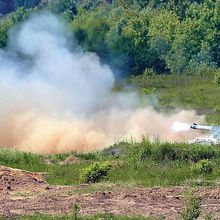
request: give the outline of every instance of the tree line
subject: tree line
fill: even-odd
[[[14,25],[24,20],[34,11],[46,9],[56,14],[64,16],[69,23],[75,38],[84,50],[96,52],[104,63],[108,63],[111,67],[129,74],[137,74],[153,72],[160,74],[163,73],[172,73],[179,74],[200,72],[209,69],[216,69],[220,67],[220,0],[30,0],[0,0],[0,11],[3,15],[8,14],[0,21],[0,47],[5,47],[7,40],[8,30]]]

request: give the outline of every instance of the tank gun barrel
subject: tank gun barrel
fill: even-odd
[[[211,126],[203,125],[199,125],[195,123],[194,123],[191,125],[190,126],[191,129],[204,130],[211,131],[215,131],[220,129],[220,126]]]

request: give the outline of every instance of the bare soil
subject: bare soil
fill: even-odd
[[[187,196],[190,192],[201,198],[201,215],[200,219],[204,219],[202,216],[206,213],[212,213],[214,219],[220,219],[220,188],[198,188],[198,189],[186,187],[153,188],[135,187],[105,183],[101,185],[57,186],[51,186],[46,183],[44,173],[34,173],[0,166],[0,215],[7,217],[26,215],[30,215],[39,213],[44,214],[54,214],[61,215],[70,214],[73,210],[73,204],[78,204],[80,208],[80,215],[92,215],[100,213],[111,213],[117,215],[137,215],[161,217],[168,219],[175,219],[179,218],[186,201]],[[95,188],[97,190],[90,190]]]

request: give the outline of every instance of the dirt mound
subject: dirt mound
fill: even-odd
[[[68,157],[63,161],[59,163],[62,165],[70,165],[73,164],[81,162],[80,161],[78,158],[72,155]]]
[[[2,166],[0,166],[0,191],[9,190],[15,190],[19,188],[31,187],[35,186],[34,187],[45,184],[45,174],[41,173],[35,173],[21,170],[17,169],[10,168]]]

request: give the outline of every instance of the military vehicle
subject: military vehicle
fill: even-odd
[[[211,133],[210,135],[200,137],[192,140],[190,143],[197,143],[210,145],[215,144],[220,144],[220,126],[211,126],[203,125],[199,125],[195,123],[193,123],[190,127],[191,129],[207,131]]]

